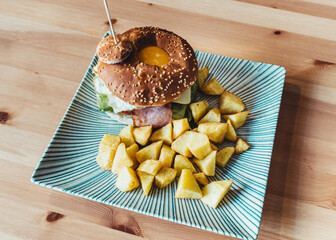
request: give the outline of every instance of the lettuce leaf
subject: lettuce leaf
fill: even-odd
[[[107,95],[105,94],[97,93],[97,102],[99,111],[105,111],[114,112],[112,107],[109,104],[109,100]]]
[[[182,104],[176,103],[172,103],[172,108],[173,116],[172,116],[174,120],[176,120],[184,118],[186,114],[186,109],[187,111],[188,104]]]
[[[199,87],[199,83],[197,79],[196,81],[192,87],[191,88],[191,102],[194,102],[196,100],[198,93]]]
[[[189,123],[190,122],[193,120],[191,112],[189,108],[189,104],[186,104],[172,103],[173,119],[176,120],[184,118],[188,118]],[[191,88],[191,103],[195,101],[197,96],[199,87],[198,80],[196,80],[196,81],[192,87]]]

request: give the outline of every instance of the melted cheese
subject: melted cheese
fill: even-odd
[[[189,88],[183,92],[180,96],[180,97],[173,101],[175,103],[185,104],[189,104],[191,101],[191,88]]]

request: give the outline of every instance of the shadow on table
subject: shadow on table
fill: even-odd
[[[283,208],[283,204],[285,192],[285,186],[289,160],[290,156],[292,139],[294,131],[301,91],[299,86],[289,83],[285,83],[281,106],[279,116],[273,151],[272,156],[266,193],[261,223],[259,235],[258,239],[280,239],[281,223]],[[271,229],[271,232],[267,231]]]

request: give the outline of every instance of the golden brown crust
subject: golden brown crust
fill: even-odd
[[[173,33],[162,29],[151,27],[142,27],[140,28],[133,28],[118,36],[121,41],[130,41],[133,46],[130,56],[122,62],[117,64],[107,64],[101,61],[98,64],[98,74],[112,93],[124,101],[136,106],[159,106],[170,102],[178,98],[184,91],[192,86],[196,80],[198,69],[198,65],[194,51],[187,41]],[[158,46],[167,52],[170,57],[169,63],[160,67],[143,63],[139,63],[137,56],[138,51],[147,46]]]
[[[114,64],[122,62],[123,60],[127,58],[132,50],[132,46],[131,42],[127,41],[128,40],[120,41],[116,45],[114,40],[113,35],[109,35],[100,42],[97,47],[97,55],[101,61],[106,63],[109,64]],[[118,34],[116,37],[118,40],[120,37]]]

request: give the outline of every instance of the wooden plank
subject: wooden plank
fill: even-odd
[[[136,17],[136,11],[147,11],[154,7],[150,21],[154,21],[155,18],[161,18],[164,23],[161,27],[168,27],[188,39],[195,48],[201,50],[229,56],[242,58],[285,66],[289,75],[300,73],[315,67],[316,59],[327,61],[336,62],[336,56],[329,49],[336,48],[336,43],[313,38],[304,38],[296,34],[287,33],[276,35],[273,30],[256,27],[252,28],[243,24],[230,22],[225,22],[216,18],[210,17],[200,27],[197,34],[195,34],[194,27],[194,22],[200,18],[196,14],[177,11],[172,15],[163,15],[166,10],[164,7],[154,6],[150,6],[136,2],[139,8],[135,8],[134,14],[130,16],[127,12],[129,4],[124,2],[118,5],[119,10],[118,13],[125,17],[128,16],[129,21],[135,25],[147,25],[149,20],[145,21]],[[83,62],[76,58],[67,60],[71,60],[72,65],[74,61],[78,64]],[[64,45],[79,45],[74,41],[65,43],[63,39]],[[178,24],[181,18],[188,20],[182,25]],[[11,40],[6,39],[4,44],[12,44]],[[302,44],[296,44],[299,38]],[[218,26],[226,26],[218,30]],[[76,54],[77,50],[71,52],[71,54]],[[219,46],[216,48],[212,48],[208,46]],[[20,49],[21,43],[17,51],[21,51]],[[62,63],[66,63],[65,57]],[[89,61],[90,60],[86,60],[86,65]],[[310,48],[307,46],[316,46]],[[169,26],[164,24],[169,23]]]
[[[236,22],[274,29],[275,27],[279,30],[309,36],[313,35],[319,38],[334,41],[336,40],[335,34],[333,34],[336,28],[336,23],[332,20],[324,18],[306,15],[298,13],[256,5],[247,4],[243,2],[231,1],[222,1],[215,4],[212,2],[203,0],[194,5],[192,0],[179,1],[177,0],[172,1],[156,0],[155,4],[162,6],[171,7],[186,11],[207,15],[211,12],[211,16]],[[148,0],[142,0],[145,2],[155,2]]]
[[[326,18],[336,20],[336,13],[335,15],[336,10],[335,6],[331,6],[331,4],[321,4],[321,1],[311,2],[312,1],[292,0],[281,1],[271,0],[239,0],[237,1],[248,3],[269,7],[277,9],[280,9],[293,12],[301,13],[314,16]]]
[[[122,240],[126,240],[145,239],[119,231],[83,221],[61,214],[53,212],[47,212],[39,208],[34,207],[23,201],[10,201],[0,196],[0,204],[7,207],[0,209],[1,216],[7,216],[4,218],[0,218],[0,224],[1,238],[14,239],[33,239],[31,240],[44,239],[107,239],[112,237]]]

